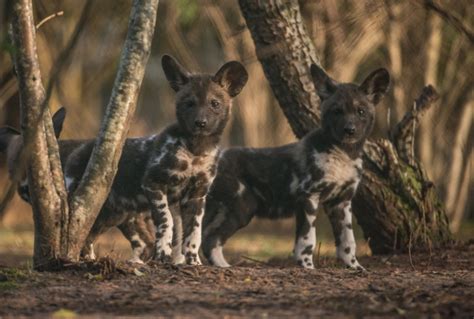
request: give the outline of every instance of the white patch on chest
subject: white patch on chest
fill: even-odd
[[[351,159],[346,153],[337,149],[327,153],[314,152],[313,157],[315,165],[324,172],[323,182],[334,183],[340,185],[345,183],[350,180],[357,182],[359,179],[359,175],[358,170],[362,169],[362,160],[359,158],[355,160]]]
[[[242,184],[239,180],[238,184],[238,188],[237,193],[238,196],[241,196],[245,190],[245,188],[244,184]]]

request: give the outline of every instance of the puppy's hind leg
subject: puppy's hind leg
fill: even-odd
[[[132,248],[132,257],[129,261],[134,263],[138,263],[142,264],[144,263],[141,258],[147,246],[145,240],[142,239],[136,228],[136,217],[130,217],[121,224],[117,226],[130,243]]]
[[[253,216],[249,214],[244,214],[240,216],[237,214],[243,212],[238,210],[238,205],[231,208],[218,204],[219,207],[216,209],[216,213],[211,213],[208,217],[206,212],[203,228],[203,240],[202,247],[204,256],[212,265],[220,267],[230,267],[230,264],[226,260],[223,253],[223,247],[227,240],[237,231],[249,223]],[[237,209],[237,211],[229,212],[229,209]]]
[[[230,237],[233,233],[233,231],[230,235],[226,236],[226,232],[223,232],[223,228],[228,228],[229,220],[226,220],[226,214],[222,212],[215,215],[215,218],[206,225],[206,221],[204,224],[203,233],[202,250],[205,257],[209,263],[215,266],[222,267],[230,267],[230,264],[226,260],[223,254],[223,245],[226,239]],[[230,232],[227,230],[227,234]]]

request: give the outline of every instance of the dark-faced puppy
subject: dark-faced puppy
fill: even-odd
[[[18,186],[17,190],[20,197],[25,201],[30,203],[30,196],[26,171],[27,163],[22,163],[19,157],[24,145],[21,133],[15,129],[10,127],[2,127],[0,130],[0,153],[6,154],[9,176],[11,180],[18,182]],[[136,221],[135,216],[118,226],[121,231],[131,244],[135,251],[143,252],[146,246],[151,246],[155,243],[142,232],[147,223],[148,214],[141,214]],[[114,216],[103,208],[99,214],[98,221],[94,225],[83,249],[82,256],[91,259],[95,259],[95,255],[93,249],[92,244],[98,234],[116,225],[113,223],[105,223],[102,221],[107,220],[106,216]],[[78,148],[89,142],[84,140],[58,140],[61,164],[63,169],[71,154]],[[66,114],[66,110],[63,106],[53,115],[52,120],[56,138],[59,138],[62,129]],[[141,223],[142,227],[137,227],[137,223]],[[140,259],[132,259],[132,261],[140,261]],[[113,226],[104,227],[109,224]]]
[[[200,264],[198,253],[201,242],[201,227],[207,192],[215,176],[217,159],[219,155],[218,142],[230,115],[232,98],[239,94],[246,82],[248,77],[244,67],[238,62],[229,62],[222,66],[216,74],[190,74],[171,57],[166,55],[162,58],[162,67],[171,86],[176,92],[176,111],[177,123],[171,125],[159,134],[147,137],[126,140],[116,175],[110,193],[96,222],[90,237],[110,227],[132,222],[134,217],[138,212],[151,211],[156,229],[156,259],[163,262],[172,261],[179,263],[183,261],[183,254],[188,264]],[[87,165],[94,143],[93,141],[83,145],[72,154],[66,165],[66,180],[69,191],[74,191]],[[184,244],[181,249],[181,237],[179,233],[182,218],[190,223],[184,224]],[[133,251],[137,261],[142,251],[140,247]],[[173,233],[173,226],[175,226],[175,246],[172,245]],[[132,245],[141,239],[137,237],[132,239]]]
[[[224,151],[219,162],[217,175],[208,196],[203,228],[203,253],[212,264],[223,267],[229,266],[222,253],[222,248],[226,241],[239,229],[247,225],[254,216],[276,219],[296,215],[296,235],[294,253],[297,263],[306,268],[313,268],[313,252],[316,242],[315,224],[316,220],[316,211],[319,205],[323,205],[331,221],[337,247],[337,256],[350,268],[361,268],[355,256],[356,248],[352,225],[351,202],[361,177],[362,169],[361,153],[365,140],[372,131],[376,105],[387,91],[389,84],[389,73],[383,68],[371,73],[361,85],[335,83],[317,65],[311,65],[311,72],[316,90],[321,99],[321,128],[314,130],[297,143],[275,148],[260,149],[242,148],[232,148]]]
[[[11,127],[6,126],[0,128],[0,153],[5,153],[7,160],[7,166],[10,179],[18,181],[18,188],[17,190],[20,197],[27,202],[30,202],[30,197],[26,172],[26,163],[21,163],[20,156],[21,151],[24,145],[21,133],[17,130]],[[65,107],[61,107],[52,117],[54,131],[57,139],[62,131],[63,124],[66,113]],[[60,155],[63,165],[66,157],[67,149],[69,149],[69,144],[63,146]]]

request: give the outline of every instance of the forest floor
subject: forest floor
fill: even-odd
[[[367,268],[368,272],[356,272],[345,269],[333,258],[323,257],[314,270],[306,270],[295,267],[289,259],[271,259],[265,262],[242,260],[233,268],[223,269],[208,266],[134,265],[104,257],[99,262],[66,266],[59,272],[34,272],[27,266],[16,267],[0,266],[0,317],[37,316],[51,316],[56,318],[133,316],[154,317],[274,317],[358,317],[362,316],[375,317],[461,317],[472,318],[474,314],[474,241],[450,249],[429,254],[397,255],[380,257],[368,256],[360,258],[360,262]],[[10,265],[19,262],[2,255],[2,262]]]

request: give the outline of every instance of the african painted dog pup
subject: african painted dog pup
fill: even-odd
[[[0,128],[0,153],[6,153],[8,171],[11,179],[18,178],[19,181],[17,190],[20,197],[30,204],[30,196],[26,171],[19,161],[20,150],[23,148],[23,140],[20,132],[13,128],[7,126]],[[144,216],[133,217],[117,226],[132,245],[134,255],[130,261],[141,262],[140,258],[147,248],[151,247],[155,243],[142,231],[146,226],[148,215],[143,213]],[[92,244],[99,234],[112,227],[117,225],[111,213],[107,212],[106,208],[103,208],[92,228],[82,252],[82,256],[91,259],[95,259],[95,255],[93,249]],[[81,140],[58,140],[62,168],[64,168],[72,152],[88,141]],[[63,125],[66,114],[66,110],[63,106],[52,116],[53,125],[56,138],[59,138]]]
[[[5,153],[6,155],[8,172],[11,179],[18,178],[19,180],[17,191],[20,197],[27,202],[30,202],[30,197],[26,173],[26,170],[23,170],[23,165],[21,165],[19,156],[23,146],[23,137],[19,131],[9,126],[0,127],[0,153]],[[66,113],[65,107],[61,107],[52,117],[53,125],[56,138],[58,138],[61,132]],[[67,145],[63,145],[61,155],[61,162],[65,158],[64,154],[67,149],[69,149],[69,142]],[[17,171],[22,170],[24,171]]]
[[[178,263],[185,261],[189,264],[201,264],[198,253],[201,243],[201,227],[207,192],[215,176],[219,154],[218,143],[230,115],[232,98],[239,94],[249,78],[245,69],[239,62],[227,62],[214,75],[202,74],[190,74],[171,57],[166,54],[162,59],[162,65],[165,75],[176,94],[176,109],[177,123],[171,125],[160,134],[142,138],[131,138],[126,140],[115,179],[103,210],[94,227],[100,227],[101,222],[109,227],[118,225],[128,221],[139,212],[151,211],[156,229],[156,259],[163,262],[172,261]],[[71,154],[65,169],[65,177],[70,193],[75,190],[86,167],[95,141],[85,143]],[[184,242],[182,247],[180,229],[182,220],[190,222],[184,224]],[[173,234],[174,224],[178,231]]]
[[[294,255],[298,264],[306,268],[313,268],[313,252],[316,242],[315,222],[317,207],[322,204],[330,218],[337,247],[337,255],[349,268],[362,269],[356,258],[356,248],[352,225],[351,200],[355,193],[361,177],[362,167],[361,152],[366,139],[372,131],[374,120],[375,107],[387,91],[390,79],[387,70],[379,69],[371,73],[360,86],[353,84],[340,84],[333,81],[317,65],[311,65],[311,73],[314,84],[321,101],[321,127],[311,132],[298,142],[280,147],[260,149],[244,148],[232,148],[224,151],[219,162],[218,171],[208,196],[203,224],[203,253],[212,264],[223,267],[229,266],[224,257],[222,250],[225,243],[237,230],[247,225],[254,216],[275,219],[296,215],[296,236],[294,250]]]

